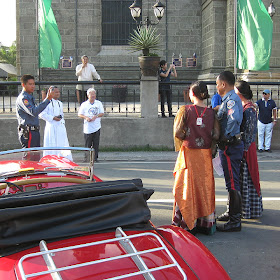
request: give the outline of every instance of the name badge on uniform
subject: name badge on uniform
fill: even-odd
[[[200,117],[198,117],[196,121],[196,125],[199,126],[203,125],[202,124],[202,118]]]

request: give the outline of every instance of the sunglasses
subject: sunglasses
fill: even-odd
[[[263,93],[263,95],[268,95],[268,93]]]

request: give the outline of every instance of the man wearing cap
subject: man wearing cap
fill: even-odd
[[[277,119],[276,115],[277,109],[277,107],[275,101],[270,98],[270,90],[266,89],[263,91],[263,95],[262,99],[258,100],[256,103],[259,109],[258,120],[258,150],[260,153],[264,151],[267,152],[271,152],[270,148],[271,144],[272,134],[273,128],[276,123]],[[273,115],[273,120],[272,117],[272,113]]]
[[[93,81],[93,77],[95,78],[102,83],[102,80],[100,76],[97,72],[93,64],[88,63],[88,57],[84,54],[81,58],[82,64],[77,65],[76,70],[76,76],[78,77],[78,81]],[[77,99],[80,104],[86,100],[87,98],[87,89],[92,88],[93,88],[93,85],[81,85],[81,84],[76,86],[76,89]]]

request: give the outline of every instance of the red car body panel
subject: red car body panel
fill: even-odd
[[[153,248],[158,248],[162,246],[161,241],[167,249],[146,253],[141,256],[148,268],[152,269],[159,266],[168,265],[173,262],[172,258],[177,262],[179,267],[172,267],[162,270],[151,272],[155,279],[165,280],[184,279],[180,269],[186,274],[187,278],[191,280],[198,279],[230,279],[228,275],[220,264],[207,248],[196,238],[184,230],[174,226],[162,226],[153,230],[126,230],[125,233],[128,237],[135,234],[148,233],[144,236],[131,237],[132,242],[137,251],[149,250]],[[85,175],[88,176],[88,172],[82,171],[75,171],[76,175],[55,173],[60,168],[69,169],[79,166],[70,160],[52,155],[43,157],[40,162],[24,161],[17,161],[13,160],[0,162],[0,171],[5,172],[16,170],[15,176],[9,176],[4,181],[15,182],[23,180],[35,179],[36,183],[22,185],[24,191],[33,186],[37,190],[46,188],[46,189],[66,186],[75,184],[71,183],[71,179],[85,179]],[[122,244],[119,240],[111,240],[116,238],[114,228],[107,232],[91,234],[69,238],[53,242],[47,242],[47,249],[51,250],[95,242],[101,241],[102,244],[73,248],[52,254],[52,258],[57,268],[61,268],[67,266],[73,266],[86,263],[127,254]],[[132,258],[128,258],[118,259],[100,264],[92,264],[59,272],[62,279],[72,280],[83,279],[99,280],[117,277],[121,275],[140,271]],[[25,279],[20,276],[19,262],[22,257],[32,253],[40,252],[39,246],[28,248],[13,254],[0,257],[0,279],[8,280]],[[26,274],[30,274],[45,271],[48,269],[44,259],[40,254],[26,259],[22,262],[22,266]],[[54,279],[49,274],[27,278],[33,280],[37,279],[44,280]],[[63,176],[69,178],[70,182],[56,182],[55,179]],[[23,169],[31,169],[30,174],[21,175],[19,171]],[[125,279],[144,279],[143,274]],[[14,193],[19,192],[19,190],[10,186],[10,193]],[[32,169],[44,172],[40,174],[32,173]],[[98,177],[94,176],[96,182],[103,182]],[[52,178],[52,182],[47,182],[47,178]],[[5,189],[2,189],[1,194],[5,194]],[[88,199],[88,192],[86,192],[86,199]],[[32,234],[34,230],[32,222]],[[54,230],[57,231],[57,224]],[[44,171],[48,170],[48,175]],[[76,195],[76,185],[74,191]],[[169,251],[173,257],[169,256]],[[106,240],[106,244],[102,241]],[[4,230],[5,234],[8,232]]]
[[[1,172],[15,171],[26,170],[26,169],[40,171],[44,172],[46,168],[52,168],[48,170],[54,171],[61,169],[69,169],[74,168],[80,166],[66,158],[61,157],[54,155],[48,155],[41,158],[40,162],[32,161],[24,161],[26,160],[19,161],[15,160],[7,161],[0,161],[0,168]],[[70,182],[41,182],[39,183],[26,184],[22,186],[25,192],[29,188],[38,189],[50,188],[61,187],[74,184]],[[51,173],[47,174],[34,174],[30,174],[21,176],[19,175],[7,179],[8,182],[16,182],[23,179],[30,179],[51,178],[62,177],[62,175]],[[71,175],[67,174],[67,178],[75,178],[82,179],[85,177],[75,175]],[[76,175],[80,173],[82,175],[89,176],[89,173],[85,171],[76,171]],[[10,193],[15,193],[20,192],[20,190],[12,187],[11,186]],[[97,182],[101,182],[101,179],[94,175],[94,180]],[[3,188],[0,192],[0,196],[4,194],[5,190]]]
[[[119,276],[123,274],[139,271],[134,262],[129,258],[122,260],[118,260],[110,262],[101,266],[97,264],[91,266],[72,269],[64,272],[60,272],[62,279],[105,279]],[[71,250],[64,252],[57,253],[53,258],[57,268],[102,259],[105,257],[113,257],[125,253],[121,245],[117,243],[110,243],[108,244],[98,245],[95,249],[93,247]],[[15,279],[15,271],[19,277],[18,260],[24,255],[38,251],[40,250],[36,247],[7,257],[2,258],[0,262],[0,279]],[[49,250],[97,241],[114,238],[114,232],[91,235],[50,243],[48,245]],[[166,265],[170,263],[167,254],[161,252],[147,253],[142,257],[149,268],[153,268],[162,265]],[[43,258],[38,256],[25,261],[23,264],[26,274],[33,273],[47,269],[45,264]],[[141,237],[132,242],[138,251],[147,250],[159,245],[156,239],[151,237]],[[154,279],[184,279],[176,268],[170,268],[162,271],[153,272]],[[195,275],[171,246],[164,240],[165,244],[188,276],[188,279],[198,279]],[[30,279],[52,279],[48,274],[47,276],[34,277]],[[127,235],[139,234],[139,231],[128,231]],[[136,276],[129,279],[143,279],[143,276]],[[151,231],[156,235],[156,231]]]
[[[162,226],[157,229],[158,233],[170,242],[170,243],[182,257],[183,257],[196,273],[199,279],[231,279],[218,261],[208,249],[196,238],[192,235],[181,228],[173,226]],[[200,268],[203,267],[203,269]]]
[[[178,263],[184,271],[188,279],[205,279],[209,280],[220,279],[231,279],[220,264],[207,248],[195,237],[181,229],[173,226],[165,226],[153,231],[149,231],[161,236],[161,238]],[[83,263],[124,254],[123,248],[118,243],[108,243],[110,244],[97,245],[97,247],[91,247],[72,250],[57,253],[53,258],[57,268]],[[96,264],[85,268],[77,268],[66,271],[60,273],[62,279],[69,279],[73,280],[80,279],[105,279],[118,276],[127,273],[139,271],[135,264],[131,259],[126,259],[110,262],[101,266]],[[39,251],[39,247],[35,247],[0,259],[0,279],[7,279],[11,280],[16,279],[15,272],[19,275],[18,262],[22,256]],[[49,250],[88,243],[103,240],[114,238],[114,232],[110,232],[79,237],[48,243]],[[153,252],[142,257],[149,268],[171,263],[167,255],[161,252]],[[36,257],[23,262],[23,266],[27,274],[48,270],[42,257]],[[136,239],[133,243],[138,251],[146,250],[160,245],[154,238],[144,237]],[[161,271],[153,272],[154,279],[183,279],[181,275],[175,267]],[[43,276],[30,278],[32,279],[53,279],[48,275]],[[139,231],[127,231],[127,235],[139,234]],[[136,276],[129,279],[143,279],[143,276]]]

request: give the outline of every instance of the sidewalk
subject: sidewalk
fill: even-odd
[[[172,161],[175,163],[177,156],[177,152],[173,151],[151,151],[123,152],[101,152],[103,151],[99,152],[99,160],[100,162],[105,161],[154,161],[152,162],[159,161]],[[280,159],[280,150],[273,150],[272,153],[262,152],[264,153],[257,153],[258,159],[259,160]]]
[[[159,161],[173,161],[175,162],[177,157],[177,153],[174,151],[145,151],[125,152],[104,152],[100,151],[99,154],[99,158],[98,158],[100,162],[105,161],[154,161],[152,162]]]

